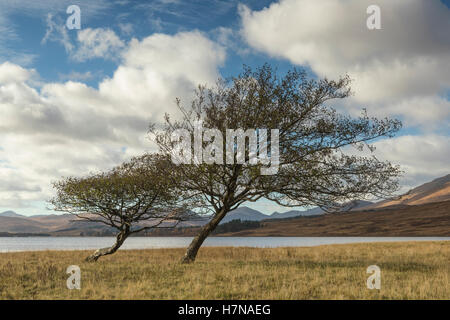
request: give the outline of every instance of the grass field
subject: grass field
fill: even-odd
[[[450,299],[450,244],[446,242],[403,242],[399,243],[378,243],[331,245],[317,247],[261,249],[255,248],[202,248],[196,262],[190,265],[178,264],[184,249],[165,249],[120,251],[114,255],[102,258],[96,263],[84,263],[83,258],[91,252],[81,251],[61,251],[0,253],[0,299],[7,299]],[[378,265],[381,269],[381,290],[370,290],[366,288],[367,270],[368,265]],[[69,265],[79,265],[81,269],[81,290],[67,290],[66,281],[69,276],[65,272]]]

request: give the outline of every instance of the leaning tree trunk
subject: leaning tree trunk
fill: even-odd
[[[190,263],[194,261],[200,248],[204,241],[209,235],[213,231],[228,212],[224,207],[218,212],[217,212],[213,218],[205,225],[201,229],[198,235],[193,239],[181,261],[183,263]]]
[[[112,254],[116,252],[121,246],[129,235],[130,231],[129,227],[124,228],[126,229],[120,231],[116,238],[116,241],[114,245],[110,247],[96,250],[94,253],[86,258],[86,261],[91,262],[96,262],[99,258],[103,256]]]

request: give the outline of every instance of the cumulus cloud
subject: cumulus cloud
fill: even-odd
[[[366,107],[370,115],[379,117],[392,116],[401,117],[406,129],[421,128],[422,134],[401,136],[377,141],[375,155],[381,159],[400,164],[405,173],[401,181],[404,191],[450,172],[450,139],[447,134],[450,127],[450,103],[448,99],[450,88],[450,10],[439,1],[414,0],[402,1],[379,0],[375,2],[368,0],[282,0],[259,11],[253,11],[245,6],[240,6],[241,26],[241,35],[251,47],[270,56],[289,60],[292,64],[310,67],[314,73],[321,77],[335,78],[347,73],[352,79],[353,97],[340,101],[333,101],[333,106],[354,115],[360,114],[361,108]],[[367,7],[375,3],[381,8],[381,30],[369,30],[366,25]]]
[[[111,78],[105,78],[98,85],[98,90],[81,82],[71,81],[63,83],[44,83],[37,87],[33,83],[33,78],[38,76],[37,72],[11,63],[0,64],[0,113],[2,117],[0,124],[0,176],[12,189],[0,188],[0,207],[17,206],[24,207],[32,205],[34,201],[46,200],[52,193],[50,182],[65,175],[83,175],[89,172],[109,168],[132,156],[154,148],[146,133],[150,121],[161,121],[164,112],[176,112],[175,98],[179,97],[186,101],[192,97],[193,91],[198,84],[212,84],[219,76],[218,69],[225,59],[224,49],[208,39],[200,32],[194,31],[172,35],[155,34],[140,41],[133,39],[124,51],[123,61]]]
[[[436,115],[444,115],[448,118],[449,101],[444,99],[437,101],[438,97],[443,97],[450,88],[450,38],[447,33],[450,28],[450,10],[439,1],[428,1],[420,0],[398,1],[380,0],[375,3],[381,8],[381,30],[369,30],[366,26],[367,13],[365,9],[374,2],[367,0],[282,0],[260,11],[252,11],[244,6],[239,7],[242,20],[241,34],[252,47],[275,57],[285,58],[295,64],[310,66],[317,75],[334,78],[347,73],[354,80],[352,84],[354,93],[353,102],[366,105],[369,111],[380,108],[387,114],[399,112],[413,123],[428,127],[430,117],[423,118],[423,109],[432,103]],[[411,101],[410,109],[405,107]],[[398,108],[390,108],[394,103]],[[422,107],[419,102],[425,103]]]

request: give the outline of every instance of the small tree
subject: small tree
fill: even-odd
[[[169,163],[160,156],[155,154],[137,157],[107,172],[94,174],[82,178],[68,177],[52,184],[56,190],[56,195],[50,202],[55,210],[72,213],[82,220],[101,223],[118,230],[116,241],[111,247],[100,249],[96,251],[85,260],[89,261],[96,261],[102,256],[115,253],[130,235],[152,228],[175,227],[179,222],[188,218],[189,214],[187,209],[175,205],[179,199],[161,172],[162,167]]]
[[[182,262],[193,262],[203,242],[227,214],[245,202],[252,202],[265,198],[284,206],[318,206],[327,210],[343,202],[355,199],[362,199],[372,196],[381,198],[391,195],[398,187],[397,177],[400,172],[398,167],[379,160],[373,156],[349,155],[346,151],[353,145],[358,151],[366,147],[373,152],[373,148],[368,142],[379,137],[391,137],[400,129],[401,123],[397,120],[369,118],[365,112],[357,119],[337,113],[329,104],[330,100],[347,98],[350,94],[349,77],[343,77],[337,81],[308,79],[305,72],[294,69],[280,79],[268,64],[254,71],[246,67],[243,73],[229,82],[220,80],[216,86],[210,89],[200,86],[196,97],[188,108],[183,107],[177,99],[177,103],[184,117],[174,122],[166,114],[166,122],[162,130],[154,124],[150,127],[162,154],[180,156],[180,140],[173,135],[181,128],[190,135],[184,139],[189,149],[183,151],[181,157],[195,155],[191,164],[174,164],[167,167],[176,186],[192,195],[202,196],[204,205],[213,211],[212,219],[203,226],[188,248]],[[203,128],[215,129],[223,137],[227,136],[227,129],[243,129],[230,141],[225,142],[222,149],[210,147],[216,141],[220,141],[219,134],[213,137],[209,134],[201,143],[189,141],[198,133],[198,120],[202,120]],[[251,158],[250,152],[267,155],[270,161],[278,167],[275,175],[262,175],[261,170],[264,166],[260,163],[241,162]],[[253,152],[237,146],[243,141],[247,149],[257,136],[262,137],[261,128],[278,130],[278,141],[270,139],[267,145],[259,141]],[[279,147],[279,159],[274,158],[276,150],[271,147]],[[221,161],[220,156],[234,161]],[[203,157],[209,157],[209,161],[201,161]],[[210,161],[211,151],[215,163]],[[199,147],[203,149],[199,154]]]

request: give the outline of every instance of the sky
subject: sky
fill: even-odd
[[[244,64],[255,67],[268,61],[282,73],[294,67],[305,68],[312,77],[335,78],[347,74],[351,77],[353,96],[332,105],[341,112],[357,116],[364,107],[371,116],[399,118],[403,123],[403,128],[395,138],[374,141],[376,157],[400,164],[405,173],[401,180],[402,192],[450,172],[450,1],[428,0],[249,0],[235,1],[215,0],[199,1],[164,0],[148,1],[118,0],[0,0],[0,212],[10,210],[26,215],[47,213],[47,201],[54,194],[50,183],[68,175],[82,176],[100,170],[107,170],[133,156],[156,149],[146,133],[150,121],[160,122],[165,112],[176,113],[175,97],[188,103],[198,84],[213,85],[218,78],[238,75]],[[366,24],[368,18],[367,7],[374,4],[380,8],[381,28],[369,30]],[[66,12],[71,4],[80,7],[80,29],[68,29],[66,22],[71,15]],[[248,206],[267,214],[289,210],[264,200]]]

